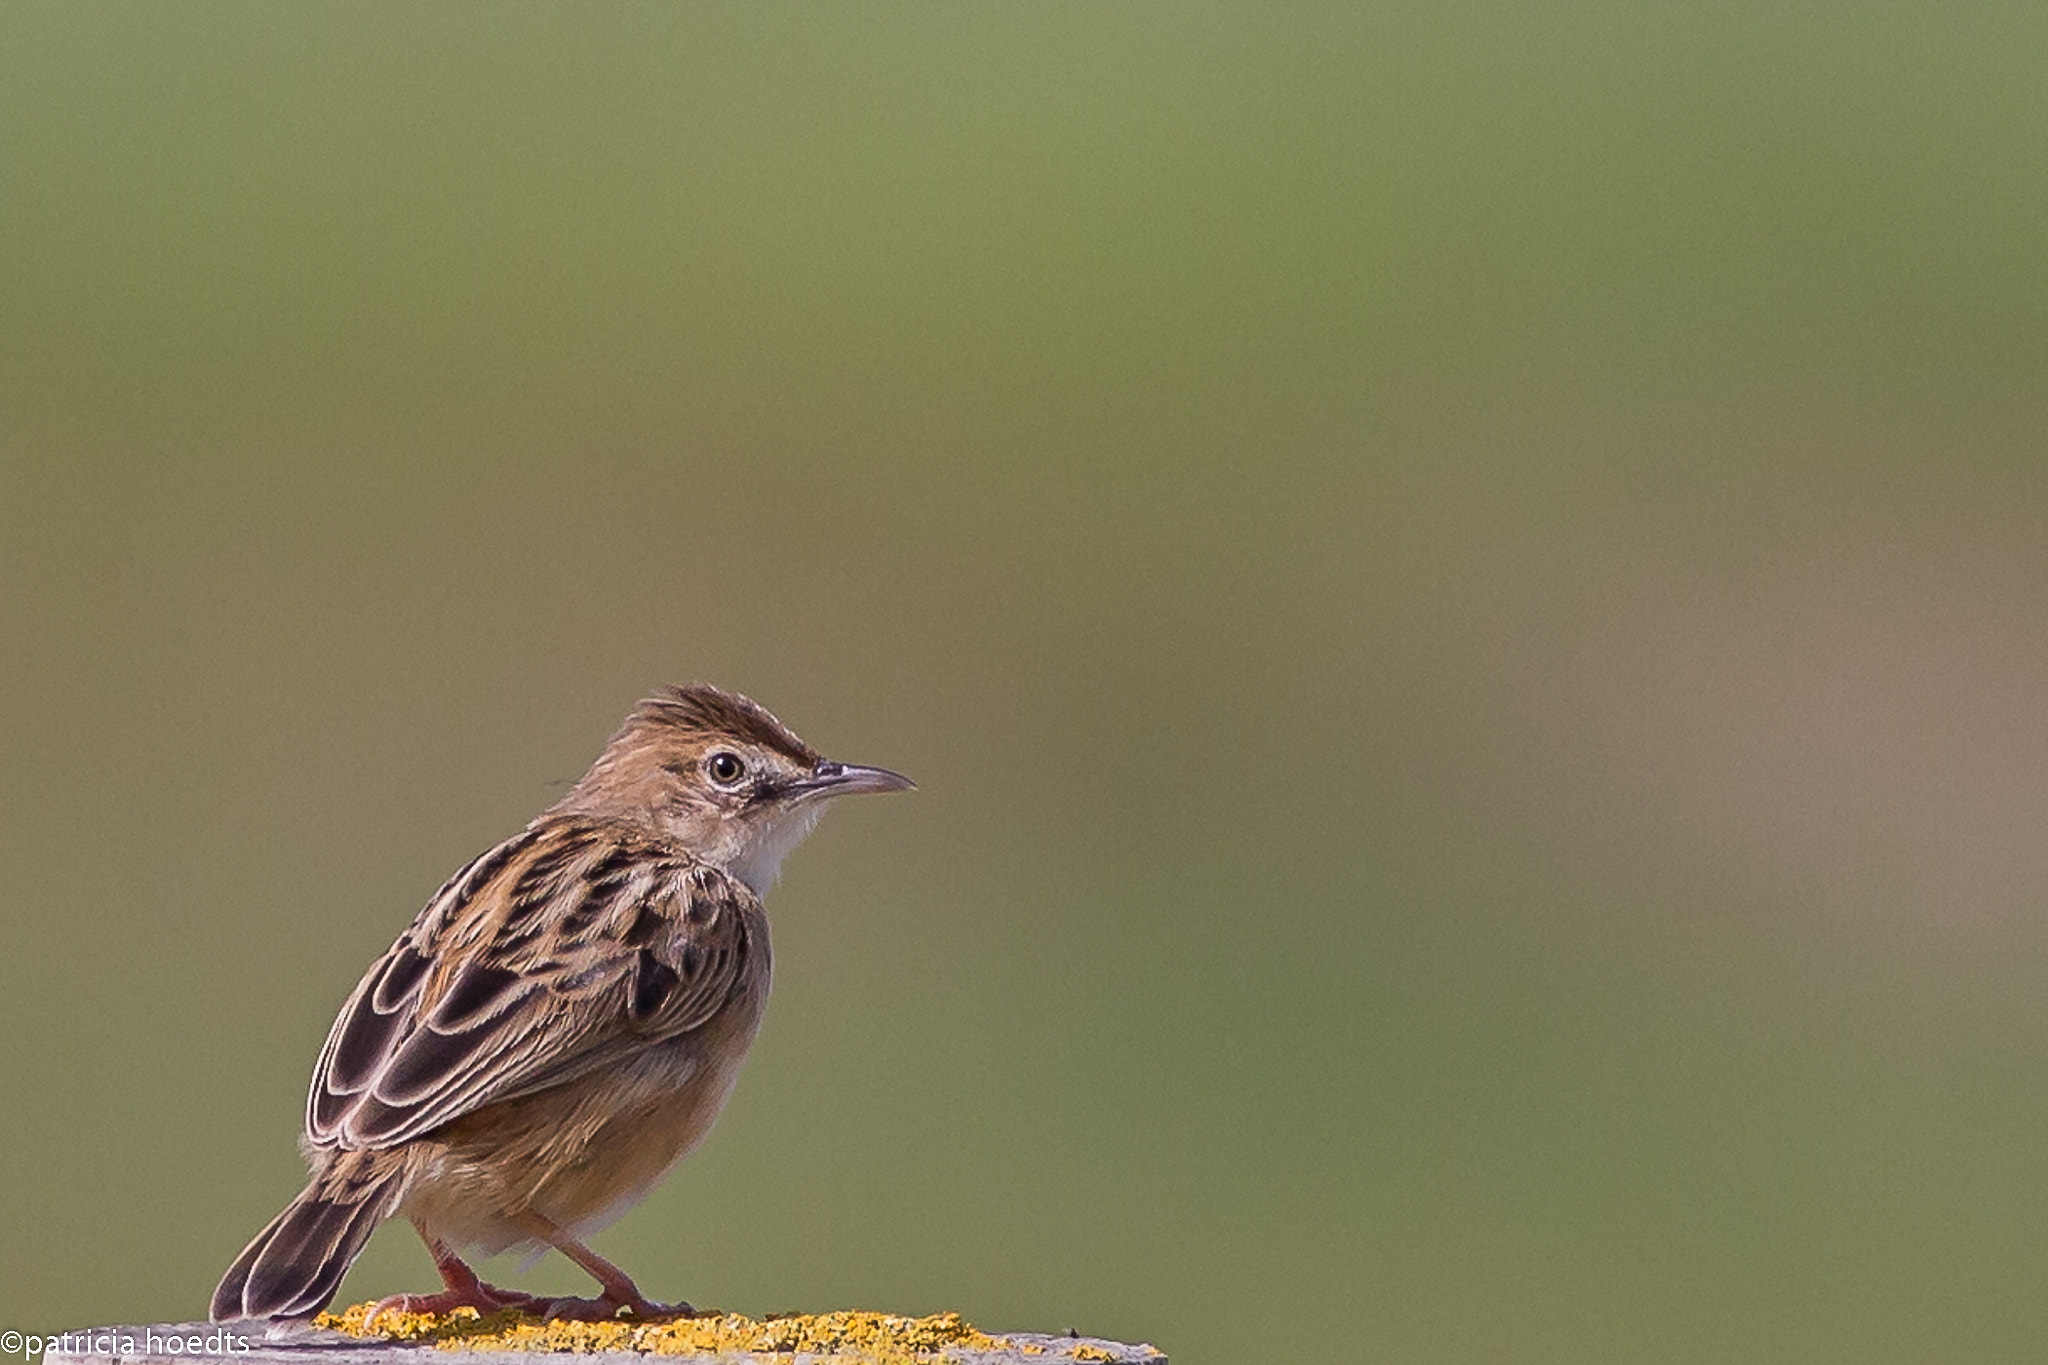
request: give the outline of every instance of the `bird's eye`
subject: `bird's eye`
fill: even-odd
[[[713,781],[722,786],[730,786],[738,782],[745,774],[745,765],[739,757],[727,751],[720,751],[711,755],[706,761],[706,770]]]

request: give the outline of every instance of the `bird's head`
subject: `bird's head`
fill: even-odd
[[[898,791],[914,787],[910,779],[889,770],[826,760],[767,711],[746,697],[701,684],[670,688],[639,703],[587,774],[550,813],[573,813],[646,822],[691,850],[697,857],[734,875],[760,895],[773,884],[783,858],[808,833],[831,798],[851,793]]]

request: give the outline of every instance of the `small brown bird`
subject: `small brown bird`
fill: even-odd
[[[383,1300],[377,1311],[520,1310],[590,1319],[666,1312],[582,1241],[642,1198],[707,1132],[730,1090],[762,1015],[770,983],[769,929],[760,898],[833,796],[909,789],[911,780],[888,770],[826,761],[753,701],[698,684],[643,700],[575,788],[525,829],[460,869],[362,979],[339,1014],[314,1069],[302,1143],[313,1173],[306,1189],[253,1240],[225,1274],[211,1301],[211,1318],[303,1319],[325,1309],[376,1225],[396,1213],[409,1217],[434,1257],[444,1290]],[[552,1246],[589,1272],[602,1288],[596,1299],[542,1299],[484,1284],[456,1252]]]

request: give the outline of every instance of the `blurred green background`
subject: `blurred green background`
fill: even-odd
[[[1836,1361],[2014,1359],[2048,1339],[2048,841],[2048,13],[2033,5],[1470,3],[1403,7],[12,4],[0,20],[0,1328],[197,1316],[220,1269],[301,1183],[293,1141],[311,1060],[354,979],[452,869],[550,803],[646,690],[697,677],[751,692],[828,753],[910,771],[921,792],[835,811],[774,894],[778,992],[746,1074],[707,1146],[598,1244],[656,1294],[752,1312],[868,1306],[1156,1341],[1181,1365],[1267,1361]],[[342,1290],[346,1302],[432,1283],[404,1227],[382,1232]],[[517,1282],[580,1291],[582,1276],[550,1260]]]

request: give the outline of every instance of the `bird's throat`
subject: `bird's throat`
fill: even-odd
[[[778,813],[776,817],[749,829],[741,846],[727,865],[727,870],[744,883],[758,896],[765,896],[778,877],[782,861],[812,829],[823,812],[824,802],[812,801]]]

